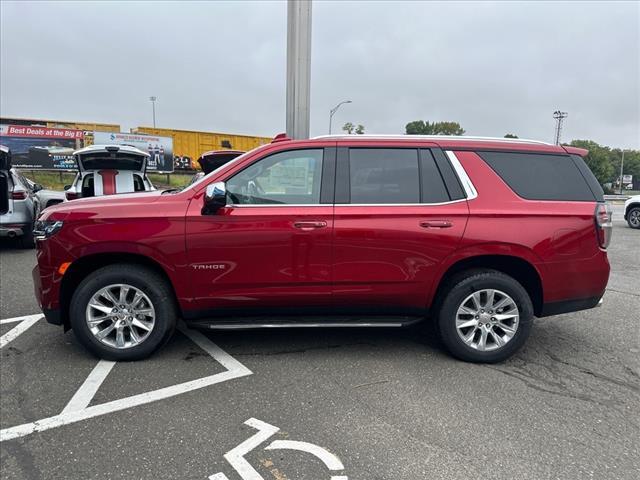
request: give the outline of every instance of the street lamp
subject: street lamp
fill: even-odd
[[[332,128],[332,118],[342,104],[352,103],[352,101],[350,100],[345,100],[336,105],[333,109],[330,110],[329,129],[329,134],[331,134]]]
[[[149,99],[152,103],[153,119],[153,127],[155,130],[156,126],[155,103],[158,97],[155,96],[150,96]]]

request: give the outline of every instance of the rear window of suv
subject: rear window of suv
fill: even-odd
[[[581,158],[576,156],[527,153],[503,152],[477,152],[480,157],[503,179],[516,194],[523,198],[533,200],[586,201],[602,201],[602,190],[591,172]],[[596,187],[600,191],[593,191]]]

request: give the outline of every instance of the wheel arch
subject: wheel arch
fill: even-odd
[[[640,202],[633,202],[626,207],[624,215],[625,219],[626,219],[631,209],[640,207]]]
[[[542,312],[543,306],[543,291],[541,275],[532,263],[518,256],[494,254],[482,254],[458,260],[449,266],[439,279],[433,298],[432,304],[437,310],[445,295],[447,290],[456,277],[466,271],[483,269],[499,271],[515,279],[525,288],[531,299],[535,315],[539,316]]]
[[[181,316],[182,313],[181,308],[172,280],[166,270],[156,261],[150,257],[134,253],[111,252],[107,253],[97,253],[81,257],[70,265],[61,280],[60,293],[60,308],[61,318],[63,318],[65,331],[70,330],[69,311],[72,296],[76,289],[83,279],[96,270],[103,267],[116,264],[139,265],[150,269],[157,273],[167,282],[173,295],[173,299]]]

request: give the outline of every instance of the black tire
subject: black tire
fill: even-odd
[[[635,229],[640,229],[640,205],[632,208],[628,211],[626,216],[629,227]]]
[[[518,281],[507,275],[493,270],[471,270],[459,275],[449,284],[439,309],[437,321],[441,339],[448,351],[457,358],[465,361],[477,363],[494,363],[503,361],[513,355],[524,344],[530,333],[533,321],[533,308],[531,300],[527,292]],[[505,345],[494,350],[486,351],[481,351],[465,344],[458,334],[456,327],[456,317],[458,309],[466,298],[473,293],[484,289],[493,289],[502,291],[512,298],[519,310],[519,323],[515,334]]]
[[[166,280],[154,271],[146,267],[137,265],[114,264],[99,269],[87,276],[80,284],[73,295],[70,306],[70,323],[74,333],[79,342],[99,358],[116,361],[132,361],[144,359],[149,356],[168,341],[175,328],[177,312],[173,293],[170,286]],[[147,295],[153,305],[156,314],[155,323],[148,337],[139,344],[125,349],[120,349],[106,345],[97,339],[91,332],[84,317],[88,303],[92,296],[102,288],[113,284],[126,284],[137,288]]]

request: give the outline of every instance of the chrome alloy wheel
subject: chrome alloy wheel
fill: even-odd
[[[85,319],[91,333],[103,344],[119,349],[131,348],[140,344],[147,339],[154,327],[156,318],[154,306],[147,295],[137,288],[126,284],[112,284],[101,289],[92,296],[86,308]]]
[[[516,333],[519,322],[519,310],[513,299],[508,295],[500,290],[484,289],[475,292],[464,299],[457,310],[456,319],[456,330],[459,336],[467,346],[480,351],[489,351],[496,350],[502,347],[512,339]]]

